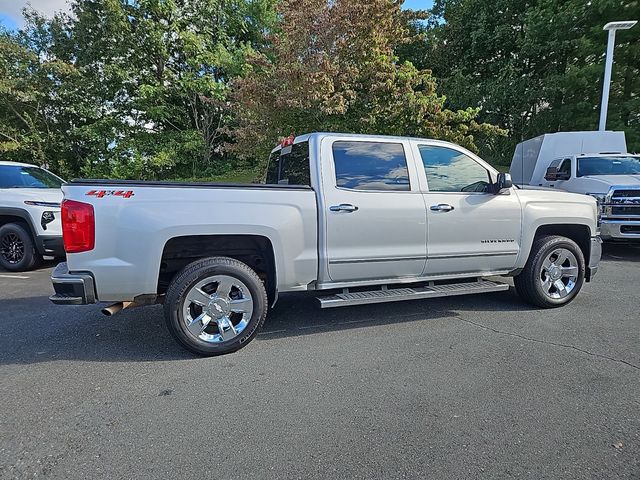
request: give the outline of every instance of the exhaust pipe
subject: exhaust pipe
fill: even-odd
[[[102,309],[101,312],[102,313],[107,316],[111,316],[114,315],[124,308],[124,303],[122,302],[118,302]]]
[[[118,302],[102,309],[101,311],[104,315],[109,316],[114,315],[123,309],[136,307],[142,305],[136,302]]]

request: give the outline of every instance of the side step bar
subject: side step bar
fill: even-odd
[[[509,284],[480,279],[475,281],[451,284],[435,284],[431,281],[428,285],[411,288],[398,288],[388,289],[384,286],[377,290],[350,292],[346,289],[341,293],[317,298],[321,308],[330,308],[366,304],[380,303],[451,296],[504,291],[509,289]]]

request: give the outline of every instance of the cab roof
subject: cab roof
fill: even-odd
[[[40,168],[35,165],[18,162],[8,161],[1,161],[0,159],[0,165],[5,166],[16,166],[29,167],[33,167]]]
[[[435,142],[446,144],[455,145],[450,142],[439,140],[420,137],[400,136],[369,134],[357,134],[342,132],[314,132],[301,135],[294,138],[293,144],[295,144],[307,141],[312,137],[318,136],[327,137],[345,137],[343,136],[355,137],[365,139],[383,139],[399,141],[406,140],[413,140]],[[282,149],[282,145],[278,145],[270,152],[273,153]]]

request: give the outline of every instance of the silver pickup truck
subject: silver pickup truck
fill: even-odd
[[[50,299],[56,304],[114,303],[103,310],[110,315],[123,308],[163,302],[168,329],[180,344],[199,355],[217,355],[237,351],[254,338],[279,292],[316,291],[322,308],[500,291],[509,289],[508,284],[487,277],[512,276],[519,296],[542,309],[568,304],[596,273],[601,253],[595,198],[563,192],[518,189],[512,185],[508,174],[501,174],[471,152],[451,143],[425,139],[328,133],[315,133],[288,140],[273,150],[264,184],[238,185],[96,180],[75,180],[63,186],[62,223],[67,262],[59,265],[51,275],[55,293]]]

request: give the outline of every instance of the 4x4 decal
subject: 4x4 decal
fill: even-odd
[[[92,190],[86,193],[87,196],[95,196],[98,198],[102,198],[106,196],[120,196],[124,198],[129,198],[135,195],[132,190],[125,191],[121,190]]]

